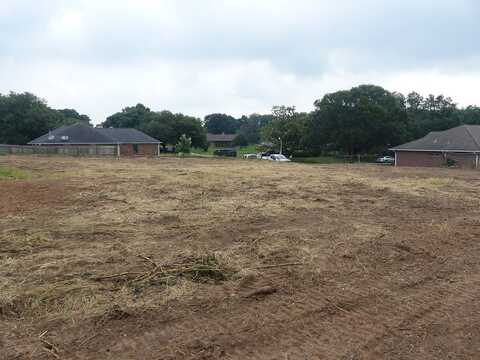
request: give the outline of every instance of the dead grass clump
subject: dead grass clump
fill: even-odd
[[[38,232],[31,234],[21,235],[13,233],[0,237],[0,254],[6,254],[29,253],[35,250],[51,248],[54,247],[52,241],[47,233]]]
[[[20,312],[17,306],[13,300],[14,299],[7,298],[2,296],[1,298],[0,296],[0,319],[13,318],[18,318]]]
[[[451,188],[454,184],[455,180],[451,178],[439,178],[435,177],[427,178],[412,177],[392,179],[386,180],[372,177],[365,177],[357,174],[356,180],[374,189],[388,189],[392,191],[403,193],[408,193],[414,195],[421,195],[426,191],[443,191]]]
[[[12,289],[9,293],[5,292],[0,298],[0,318],[23,318],[27,317],[40,318],[44,317],[55,318],[68,318],[74,314],[88,314],[95,313],[108,301],[99,296],[98,289],[90,285],[76,282],[60,282],[55,284],[40,285],[32,288],[25,292],[21,292],[21,289]]]
[[[196,288],[197,284],[192,283],[192,282],[185,279],[177,279],[175,286],[170,286],[165,288],[164,292],[163,292],[160,304],[163,305],[169,302],[182,299],[189,296],[193,294]]]

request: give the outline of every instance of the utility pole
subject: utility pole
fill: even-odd
[[[278,138],[278,139],[280,142],[280,155],[282,155],[283,149],[283,143],[281,137]]]

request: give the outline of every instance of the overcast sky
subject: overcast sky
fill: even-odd
[[[461,105],[480,104],[480,0],[155,0],[0,0],[0,93],[29,91],[45,99],[54,108],[74,108],[89,115],[96,124],[126,106],[141,102],[155,110],[166,109],[202,117],[215,111],[236,115],[268,112],[274,104],[296,105],[299,110],[311,111],[313,101],[322,97],[325,93],[348,88],[364,83],[378,84],[392,91],[444,94],[450,96]]]

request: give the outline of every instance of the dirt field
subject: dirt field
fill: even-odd
[[[21,169],[29,177],[21,180],[0,179],[0,359],[406,359],[479,359],[480,347],[480,172],[364,166],[314,166],[254,161],[170,158],[124,160],[27,157],[0,157],[0,165]]]

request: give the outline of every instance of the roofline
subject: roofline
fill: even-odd
[[[471,132],[469,126],[465,125],[463,125],[465,128],[468,134],[469,134],[471,138],[477,146],[478,147],[480,148],[480,146],[476,139]]]
[[[215,136],[211,136],[207,137],[207,139],[210,138],[210,139],[215,138],[217,137]],[[236,136],[228,136],[228,138],[230,138],[234,139]]]
[[[480,150],[469,150],[471,151],[465,150],[436,150],[416,149],[406,149],[390,148],[389,151],[400,152],[400,151],[411,152],[436,152],[445,153],[449,152],[466,153],[480,153]]]
[[[69,125],[63,125],[55,129],[51,129],[45,134],[27,143],[30,145],[107,145],[130,144],[163,144],[163,142],[156,139],[135,128],[130,127],[128,128],[98,128],[90,126],[80,121],[77,122]],[[47,141],[46,135],[53,133],[57,136],[61,136],[57,132],[75,127],[79,127],[88,128],[99,136],[105,139],[97,142],[59,142],[61,143]],[[126,130],[135,132],[143,135],[144,141],[119,141],[115,140],[111,133],[116,130]],[[124,136],[118,136],[121,138]]]
[[[132,127],[101,127],[99,128],[95,127],[91,127],[92,129],[101,130],[118,129],[135,130],[143,133],[144,132],[136,128]]]

